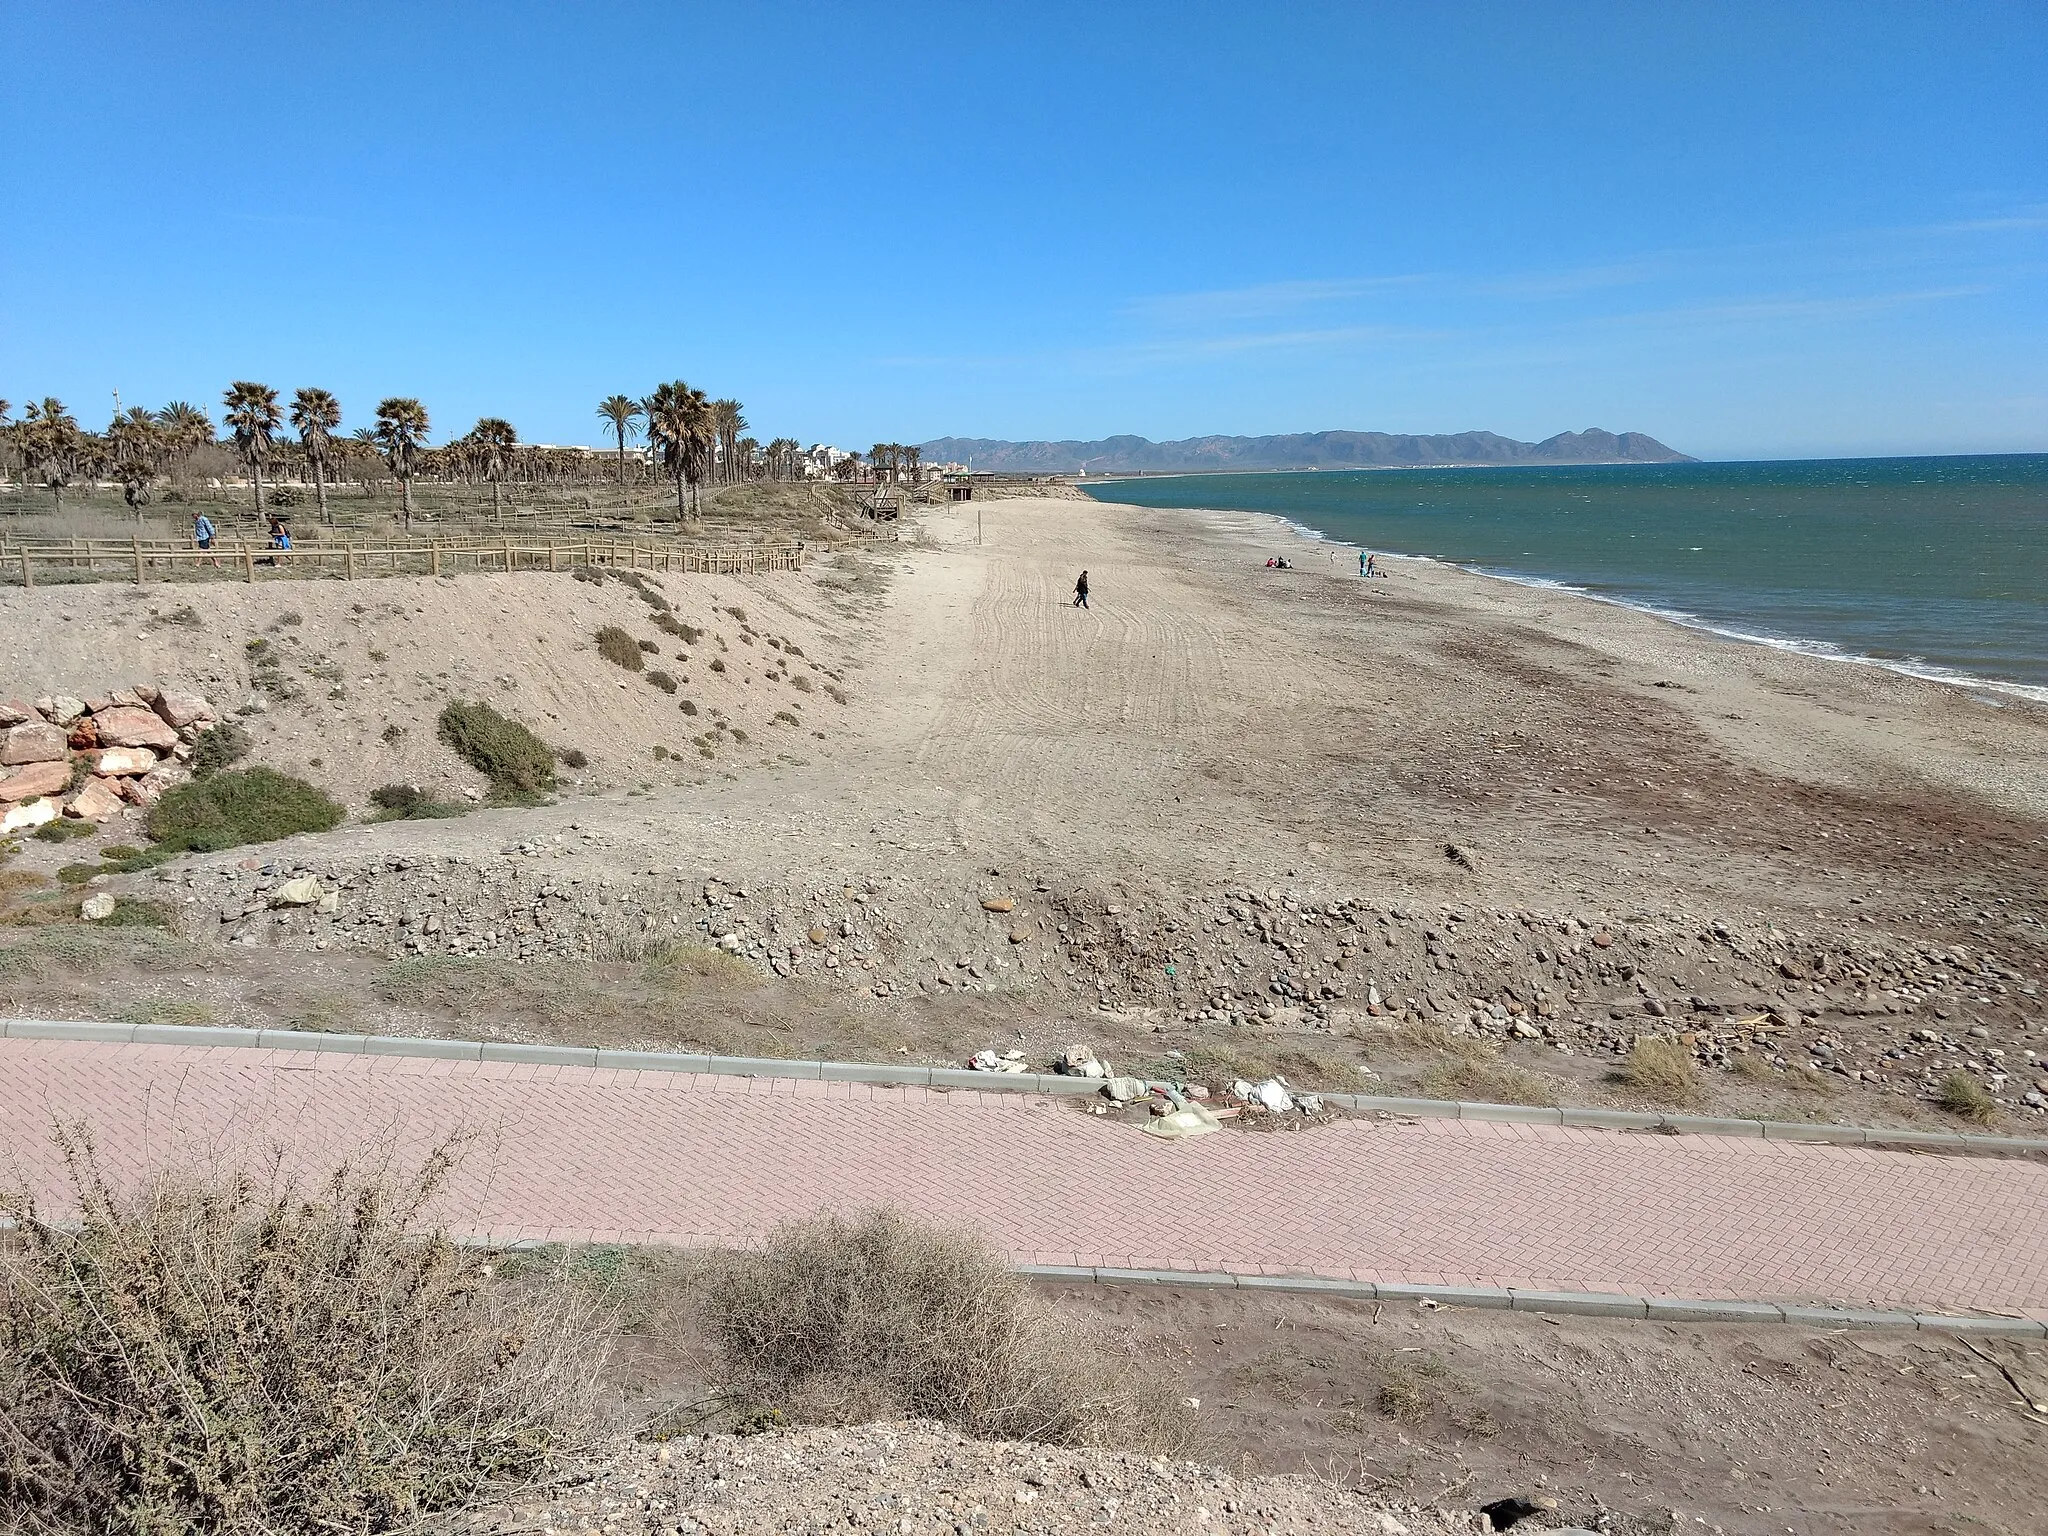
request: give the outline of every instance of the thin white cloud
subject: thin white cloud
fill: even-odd
[[[1123,313],[1164,328],[1226,321],[1265,318],[1310,307],[1346,301],[1391,288],[1417,284],[1429,280],[1420,274],[1338,279],[1309,279],[1274,282],[1227,290],[1146,296],[1128,301]]]
[[[1988,285],[1970,284],[1931,289],[1854,296],[1746,299],[1719,303],[1691,305],[1605,317],[1590,323],[1633,325],[1712,322],[1742,322],[1853,317],[1915,305],[1978,296],[1993,291]]]

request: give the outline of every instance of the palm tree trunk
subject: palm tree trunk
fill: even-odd
[[[679,519],[688,517],[684,497],[684,481],[680,473],[676,479]]]
[[[410,491],[410,476],[400,476],[402,499],[402,520],[404,529],[409,533],[412,525],[413,512]]]
[[[312,464],[315,479],[318,516],[322,523],[331,525],[331,517],[329,513],[324,479],[323,462],[316,457]]]
[[[494,510],[498,527],[502,530],[505,526],[502,499],[502,482],[495,476],[492,481],[494,506]]]
[[[263,515],[262,496],[262,481],[260,465],[253,460],[251,464],[253,494],[255,501],[255,509],[259,524],[262,520]]]

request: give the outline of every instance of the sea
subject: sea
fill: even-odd
[[[1316,536],[1381,552],[1436,560],[1489,576],[1631,606],[1728,637],[2048,702],[2048,454],[1644,465],[1413,469],[1184,475],[1086,482],[1097,499],[1154,507],[1271,513]]]

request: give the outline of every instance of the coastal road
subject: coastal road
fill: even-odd
[[[57,1123],[89,1123],[109,1174],[249,1161],[276,1147],[309,1171],[371,1146],[411,1159],[458,1131],[474,1137],[437,1213],[456,1232],[483,1238],[728,1245],[755,1239],[780,1219],[884,1204],[984,1232],[1013,1263],[1323,1275],[1343,1279],[2004,1312],[2048,1319],[2048,1166],[2022,1159],[1937,1156],[1731,1138],[1658,1136],[1475,1122],[1345,1122],[1289,1133],[1231,1132],[1167,1144],[1059,1101],[1024,1095],[301,1051],[0,1040],[0,1184],[35,1192],[46,1210],[62,1210],[66,1185],[51,1133]]]

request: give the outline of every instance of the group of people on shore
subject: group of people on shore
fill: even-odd
[[[1370,579],[1387,579],[1388,573],[1378,567],[1377,555],[1361,549],[1358,556],[1360,577]],[[1074,586],[1071,606],[1083,609],[1089,608],[1089,574],[1084,568]],[[1296,567],[1284,556],[1270,556],[1265,563],[1265,569],[1290,570]]]

